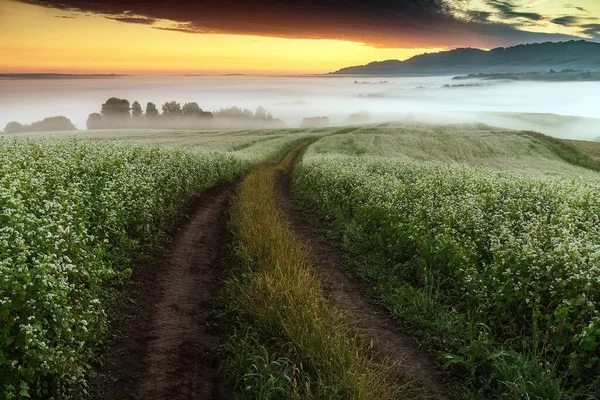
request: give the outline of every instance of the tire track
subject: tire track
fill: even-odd
[[[218,363],[214,353],[220,342],[218,334],[212,326],[213,315],[222,285],[221,280],[224,269],[222,262],[230,242],[227,226],[229,200],[234,184],[225,184],[205,192],[190,208],[189,219],[180,224],[173,241],[164,257],[135,268],[131,292],[132,304],[125,312],[131,319],[129,323],[117,330],[117,336],[111,341],[107,367],[109,379],[98,398],[131,400],[164,399],[222,399],[233,398],[233,392],[220,376]]]
[[[324,238],[310,227],[302,216],[297,205],[291,195],[291,172],[280,176],[277,190],[279,198],[279,203],[284,216],[293,232],[304,242],[311,251],[312,258],[316,265],[320,266],[319,272],[326,297],[333,299],[338,306],[355,316],[358,330],[366,336],[374,340],[380,348],[384,350],[391,360],[397,363],[406,374],[416,380],[423,388],[430,398],[438,400],[444,400],[448,398],[445,388],[443,374],[437,367],[432,356],[420,348],[417,342],[409,336],[396,331],[394,320],[388,315],[369,302],[362,294],[362,286],[357,280],[349,278],[341,268],[343,261],[343,255],[340,251],[329,244]]]

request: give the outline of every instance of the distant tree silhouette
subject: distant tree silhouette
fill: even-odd
[[[216,118],[220,118],[234,120],[251,120],[254,118],[254,114],[250,110],[246,109],[241,109],[235,106],[228,108],[222,108],[218,111],[214,113]]]
[[[175,101],[171,101],[164,104],[163,104],[162,108],[163,114],[162,112],[163,117],[172,118],[176,118],[180,116],[182,112],[182,111],[181,107],[179,103]]]
[[[268,114],[265,108],[261,106],[259,106],[256,110],[254,114],[254,117],[258,119],[270,119],[266,117],[270,117],[272,120],[272,116],[269,114]]]
[[[159,112],[155,104],[151,102],[148,102],[146,106],[146,111],[145,116],[150,119],[159,117]]]
[[[131,114],[132,120],[136,121],[140,121],[143,117],[143,111],[139,102],[135,101],[134,101],[131,106]]]
[[[98,113],[90,113],[88,117],[86,123],[86,125],[88,130],[100,129],[104,128],[104,123],[102,115]]]
[[[182,115],[186,117],[198,117],[202,115],[203,111],[196,102],[192,102],[190,103],[185,103],[181,110]]]
[[[352,123],[359,123],[368,121],[371,117],[371,114],[367,111],[363,110],[355,113],[350,114],[348,118],[348,121]]]
[[[302,124],[301,123],[301,128],[310,128],[321,127],[329,125],[330,122],[328,117],[326,116],[317,116],[319,117],[314,117],[304,118]]]
[[[42,132],[55,131],[63,131],[76,130],[76,128],[72,122],[67,118],[62,116],[45,118],[44,120],[35,122],[30,125],[25,125],[14,121],[7,124],[4,130],[4,133]]]
[[[15,121],[13,121],[8,123],[4,129],[4,133],[6,134],[21,133],[26,132],[28,126],[26,125],[21,124]]]
[[[122,123],[131,119],[130,108],[130,104],[128,100],[111,97],[101,106],[101,114],[110,125],[119,125]]]
[[[214,115],[210,112],[205,111],[200,108],[196,102],[192,102],[190,103],[186,103],[182,108],[182,116],[186,119],[188,124],[193,123],[192,121],[196,119],[201,118],[204,120],[212,119]]]
[[[37,132],[63,131],[77,130],[75,126],[69,118],[63,116],[47,117],[41,121],[34,122],[30,126],[30,131]]]
[[[213,114],[216,120],[229,127],[245,127],[268,128],[280,128],[286,125],[280,120],[275,118],[262,107],[258,107],[255,113],[247,109],[241,109],[237,107],[232,107],[228,108],[222,108]]]

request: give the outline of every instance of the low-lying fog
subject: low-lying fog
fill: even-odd
[[[435,122],[480,122],[508,128],[537,130],[558,137],[594,140],[600,137],[600,120],[589,118],[600,118],[600,82],[568,83],[518,82],[475,80],[452,81],[451,77],[383,78],[349,76],[333,77],[192,76],[188,77],[129,77],[70,79],[0,79],[0,130],[10,121],[29,123],[51,116],[63,115],[71,119],[78,129],[84,129],[88,114],[100,111],[100,105],[111,96],[140,102],[144,109],[147,102],[154,102],[159,108],[164,102],[175,100],[180,103],[197,102],[205,111],[215,111],[221,108],[236,106],[253,110],[261,106],[291,127],[298,127],[305,117],[327,116],[332,124],[348,124],[350,114],[359,113],[358,120],[369,122],[414,119]],[[568,118],[538,114],[559,114]],[[466,85],[449,87],[443,85]]]

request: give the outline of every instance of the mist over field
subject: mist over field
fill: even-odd
[[[340,124],[403,120],[420,120],[434,122],[478,122],[506,128],[534,130],[562,138],[596,140],[600,135],[598,105],[600,101],[600,82],[529,82],[497,81],[476,79],[453,81],[451,76],[402,78],[397,77],[331,76],[293,76],[288,77],[248,76],[190,76],[148,77],[125,76],[121,77],[64,79],[0,79],[0,129],[12,120],[27,124],[52,116],[63,115],[71,119],[78,129],[84,129],[88,114],[100,111],[100,105],[112,96],[142,103],[153,102],[160,108],[163,103],[174,100],[180,103],[195,102],[205,111],[214,111],[233,106],[254,110],[261,105],[276,118],[283,120],[288,127],[299,127],[305,117],[327,116],[331,124]]]

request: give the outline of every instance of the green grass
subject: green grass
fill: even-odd
[[[535,134],[499,130],[480,125],[425,125],[391,123],[358,127],[253,131],[103,131],[26,135],[31,141],[0,138],[0,157],[2,161],[0,253],[4,255],[0,268],[5,279],[0,282],[0,380],[4,397],[63,395],[71,383],[84,378],[94,350],[107,335],[104,293],[126,275],[129,261],[158,243],[167,223],[184,200],[223,180],[231,179],[263,161],[278,161],[292,148],[311,138],[323,137],[311,146],[295,183],[302,199],[330,228],[352,259],[350,265],[373,285],[374,291],[404,326],[441,355],[449,371],[467,382],[473,396],[553,398],[600,391],[591,369],[597,367],[596,303],[581,302],[577,284],[593,283],[588,297],[597,302],[595,282],[584,274],[593,272],[598,212],[596,185],[600,146],[586,142],[556,140]],[[233,211],[240,276],[231,282],[229,304],[238,326],[229,344],[229,373],[238,379],[238,395],[249,398],[412,398],[420,396],[362,339],[354,335],[349,318],[323,299],[305,249],[282,224],[273,197],[273,180],[282,170],[262,166],[243,183]],[[532,278],[530,266],[565,259],[551,265],[555,273],[534,275],[541,288],[550,280],[570,275],[584,280],[560,291],[559,305],[543,290],[533,306],[524,305],[517,289],[509,300],[496,298],[458,272],[465,265],[490,288],[505,279],[506,265],[521,273],[508,282]],[[538,225],[525,224],[532,214]],[[493,264],[496,278],[486,268]],[[523,240],[534,252],[524,251]],[[579,182],[564,181],[577,175]]]
[[[347,254],[347,266],[364,278],[374,295],[396,316],[402,329],[411,332],[437,354],[449,373],[464,386],[464,398],[592,398],[599,393],[600,379],[597,370],[600,360],[600,270],[599,173],[573,164],[592,157],[592,153],[572,158],[575,146],[536,135],[498,131],[469,126],[401,126],[392,124],[324,138],[312,145],[295,173],[294,185],[297,196]]]
[[[266,132],[198,133],[192,136],[170,132],[103,132],[103,140],[81,133],[48,139],[44,134],[27,139],[0,138],[0,327],[0,398],[46,398],[52,395],[67,399],[68,391],[83,383],[97,350],[108,336],[108,314],[113,290],[128,280],[130,262],[162,243],[165,231],[183,203],[220,182],[233,179],[247,172],[253,164],[271,160],[278,160],[299,142],[312,136],[306,133],[276,134]]]
[[[585,156],[590,158],[596,162],[600,162],[600,141],[596,140],[597,141],[570,140],[565,140],[565,142],[577,151]]]
[[[503,130],[480,124],[449,125],[388,123],[384,124],[364,126],[347,134],[336,134],[324,138],[312,146],[309,152],[313,154],[335,153],[355,156],[366,155],[376,155],[384,157],[405,158],[422,161],[441,161],[522,173],[539,177],[574,176],[593,177],[597,175],[589,170],[574,158],[566,159],[564,152],[558,152],[559,148],[556,144],[562,144],[567,148],[571,142],[538,134],[534,137],[520,132]]]
[[[290,169],[295,156],[292,152],[278,167],[268,166],[259,167],[243,181],[232,206],[232,218],[236,244],[236,254],[240,265],[235,277],[229,281],[227,299],[231,319],[235,329],[226,346],[226,373],[235,380],[238,398],[261,399],[415,399],[423,397],[409,381],[400,376],[396,368],[375,352],[368,340],[357,335],[350,317],[339,310],[323,297],[320,282],[311,264],[309,252],[287,227],[278,209],[275,186],[278,175]]]
[[[535,132],[525,131],[520,133],[532,138],[553,151],[552,152],[562,159],[570,164],[575,165],[595,171],[600,172],[600,144],[596,142],[575,141],[559,139],[555,138]]]

